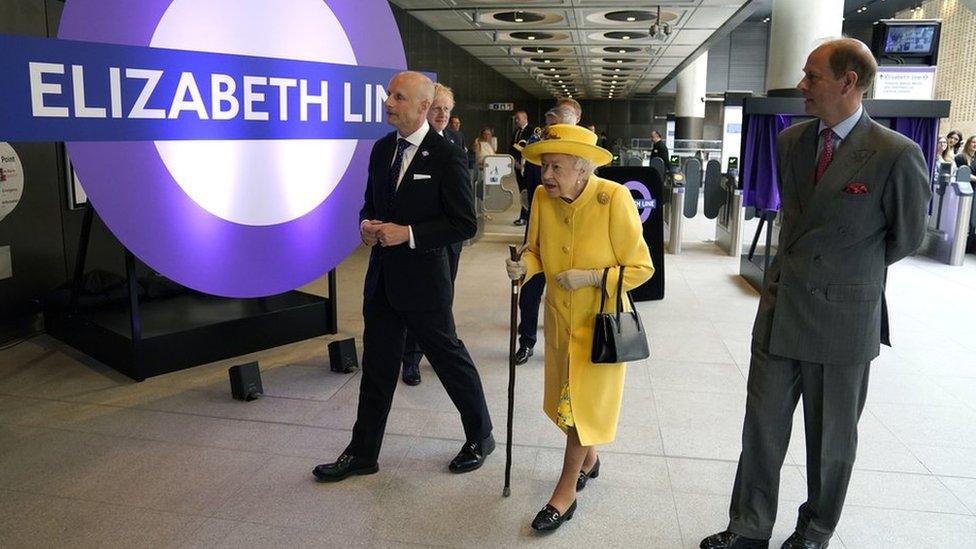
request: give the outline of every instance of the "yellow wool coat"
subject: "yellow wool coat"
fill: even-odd
[[[602,270],[606,267],[625,266],[623,286],[625,290],[636,287],[650,278],[654,271],[648,248],[642,236],[642,227],[636,207],[629,190],[618,183],[591,176],[580,196],[571,203],[548,196],[542,186],[537,188],[533,198],[526,250],[523,255],[527,270],[525,281],[538,273],[544,273],[547,285],[544,310],[545,374],[543,410],[557,426],[557,409],[562,387],[568,381],[572,414],[581,444],[588,446],[611,442],[615,437],[623,391],[626,364],[594,364],[590,361],[595,316],[600,310],[600,288],[586,287],[569,292],[555,282],[555,275],[569,269]],[[619,270],[611,268],[607,284],[607,308],[615,307]]]

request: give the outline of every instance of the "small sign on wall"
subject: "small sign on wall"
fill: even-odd
[[[23,193],[24,177],[22,165],[18,155],[8,143],[0,142],[0,222],[14,210],[19,203]]]
[[[514,103],[489,103],[488,107],[490,111],[514,111]]]
[[[874,99],[930,100],[934,98],[936,67],[932,66],[879,66],[874,86]]]

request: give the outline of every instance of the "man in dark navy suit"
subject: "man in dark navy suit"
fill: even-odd
[[[433,102],[428,112],[427,119],[432,131],[436,132],[452,144],[463,150],[464,146],[461,136],[447,127],[455,104],[452,89],[437,82]],[[413,334],[408,329],[406,338],[402,369],[402,380],[408,385],[415,386],[421,382],[419,364],[423,356],[423,352]],[[457,275],[460,254],[462,250],[462,242],[458,241],[447,247],[448,258],[450,267],[452,288]],[[467,184],[469,179],[464,179]]]
[[[510,147],[511,154],[515,161],[515,167],[517,183],[520,191],[530,193],[533,189],[528,189],[524,173],[525,166],[522,161],[521,148],[528,139],[534,135],[535,128],[529,125],[526,111],[519,110],[514,114],[513,119],[515,126]],[[528,220],[528,209],[524,207],[520,210],[520,215],[513,224],[521,226],[525,225]]]
[[[401,72],[391,80],[385,105],[389,123],[398,129],[376,142],[371,153],[364,205],[360,213],[361,241],[372,248],[364,288],[364,356],[358,410],[351,441],[335,462],[317,466],[312,473],[319,481],[331,482],[379,471],[377,461],[399,374],[406,328],[415,335],[460,415],[466,441],[448,469],[459,474],[479,468],[496,446],[480,377],[463,343],[457,338],[452,309],[453,293],[447,246],[473,236],[477,230],[472,187],[465,183],[468,177],[462,152],[431,129],[426,117],[434,98],[434,83],[421,73]]]

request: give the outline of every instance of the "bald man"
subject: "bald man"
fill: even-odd
[[[353,475],[366,475],[378,472],[378,458],[403,356],[405,331],[409,329],[420,344],[437,375],[460,414],[466,441],[448,469],[459,474],[477,469],[496,446],[480,377],[462,341],[457,338],[452,310],[453,292],[447,247],[474,236],[476,229],[473,193],[462,151],[432,130],[426,117],[434,99],[434,83],[420,72],[400,72],[389,83],[385,105],[388,122],[397,129],[375,143],[370,158],[364,204],[360,213],[361,241],[372,249],[364,287],[364,354],[357,418],[349,445],[335,462],[317,466],[312,473],[319,482],[336,482]]]
[[[919,147],[907,138],[873,121],[862,107],[862,97],[875,76],[877,65],[868,47],[854,39],[838,39],[824,43],[809,55],[798,88],[804,97],[806,113],[814,118],[785,129],[776,140],[782,225],[778,253],[766,275],[753,331],[742,448],[732,494],[728,530],[703,539],[701,549],[764,549],[768,547],[777,509],[780,472],[790,440],[793,413],[802,395],[806,444],[807,500],[800,506],[794,533],[782,544],[783,549],[826,549],[841,514],[856,455],[858,422],[867,396],[869,366],[887,337],[887,320],[883,297],[886,267],[914,252],[923,240],[929,195],[928,170]]]

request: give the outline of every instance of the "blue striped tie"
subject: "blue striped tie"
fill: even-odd
[[[398,137],[396,154],[389,172],[391,202],[393,197],[396,193],[397,185],[403,161],[403,154],[405,150],[410,144],[406,139]]]

